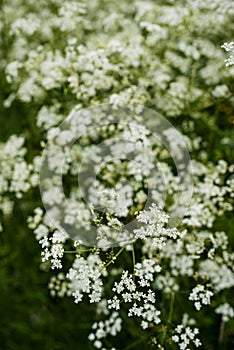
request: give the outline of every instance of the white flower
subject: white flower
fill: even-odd
[[[211,290],[206,290],[204,285],[200,285],[200,284],[193,288],[192,291],[189,296],[189,300],[194,301],[195,301],[194,305],[197,310],[200,310],[202,305],[206,305],[210,304],[210,299],[213,295],[213,292],[209,291]]]
[[[228,52],[234,53],[234,42],[230,42],[228,43],[224,43],[221,47],[225,49]],[[234,55],[232,54],[231,54],[228,59],[225,60],[226,64],[226,66],[230,66],[234,64]]]
[[[225,322],[229,321],[230,319],[234,317],[234,310],[232,306],[227,303],[226,303],[219,305],[215,310],[215,311],[217,314],[221,314],[222,316],[222,320]]]
[[[175,333],[178,333],[172,336],[172,338],[173,342],[177,343],[180,349],[183,350],[189,350],[190,348],[189,346],[191,342],[192,343],[197,347],[201,346],[202,344],[200,340],[196,336],[198,335],[199,331],[197,328],[192,329],[191,327],[182,325],[177,325],[177,327],[175,329]]]

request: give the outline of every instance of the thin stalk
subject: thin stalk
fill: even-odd
[[[133,276],[135,276],[135,255],[134,244],[132,244],[132,253],[133,267]]]
[[[222,346],[223,342],[224,335],[225,321],[222,320],[220,325],[219,334],[219,338],[218,340],[219,346]]]
[[[167,321],[167,325],[171,322],[172,318],[174,303],[175,298],[175,294],[173,291],[171,294],[170,306],[169,313]],[[162,343],[161,345],[163,346],[165,341],[166,333],[166,329],[165,329],[162,339]]]
[[[128,350],[134,348],[136,347],[134,346],[140,343],[141,343],[149,337],[147,336],[148,337],[144,337],[140,339],[139,339],[125,347],[123,350]]]
[[[71,253],[76,254],[82,252],[88,252],[92,250],[90,249],[86,249],[88,250],[81,250],[73,251],[75,250],[69,251],[64,251],[64,253],[73,254]]]
[[[169,314],[168,318],[167,323],[170,323],[172,318],[174,303],[175,298],[175,294],[173,291],[171,295],[170,306]]]
[[[114,262],[115,259],[116,261],[116,259],[122,252],[126,247],[127,246],[123,246],[116,254],[113,258],[111,258],[109,262],[105,265],[101,271],[105,268],[107,268],[110,264]]]

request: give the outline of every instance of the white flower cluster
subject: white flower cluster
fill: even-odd
[[[219,228],[233,210],[234,189],[233,166],[228,159],[232,143],[231,127],[234,103],[230,73],[234,68],[225,69],[225,54],[217,42],[217,33],[222,36],[223,48],[230,53],[226,66],[233,65],[234,43],[227,36],[227,28],[232,28],[233,3],[228,0],[164,1],[121,0],[112,2],[97,0],[78,1],[46,0],[12,0],[3,4],[5,33],[9,31],[5,58],[0,63],[5,73],[7,91],[4,106],[6,113],[18,103],[24,106],[25,116],[41,133],[41,142],[31,164],[27,163],[24,137],[13,135],[4,143],[0,143],[0,211],[6,215],[11,214],[13,206],[12,195],[20,199],[31,188],[39,185],[43,203],[27,221],[41,247],[43,267],[61,270],[50,281],[49,286],[52,295],[62,297],[66,295],[74,298],[75,304],[87,300],[97,306],[97,315],[89,338],[97,349],[118,349],[117,336],[126,320],[145,334],[144,339],[162,349],[171,347],[171,339],[183,350],[202,345],[197,336],[199,329],[180,321],[180,302],[190,309],[192,300],[197,311],[204,305],[221,315],[224,323],[233,317],[233,309],[229,303],[229,289],[234,286],[234,255],[230,248],[229,227]],[[184,161],[178,134],[172,126],[162,131],[161,125],[144,111],[143,105],[158,111],[180,128],[184,135],[183,140],[192,155],[193,178],[190,184],[187,178],[188,169],[182,167]],[[175,227],[173,213],[183,211],[190,187],[193,187],[193,196],[181,222]],[[199,312],[194,312],[201,328],[205,325]],[[173,164],[170,152],[176,155],[181,165]],[[24,131],[28,138],[33,137],[28,129]],[[134,337],[138,339],[138,331],[134,329]],[[148,130],[148,125],[153,125],[155,130]],[[173,324],[179,324],[174,331]],[[178,200],[179,191],[183,194]]]
[[[213,295],[213,291],[212,293],[211,291],[206,289],[204,285],[197,285],[196,287],[192,289],[192,291],[189,296],[189,300],[194,301],[194,305],[197,310],[200,310],[202,306],[203,305],[201,304],[206,305],[210,304],[210,299]]]
[[[135,274],[139,279],[139,284],[141,287],[150,286],[150,281],[151,283],[154,279],[154,273],[159,273],[161,270],[161,266],[151,259],[144,259],[142,263],[136,263],[135,268]]]
[[[0,179],[0,194],[4,193],[8,191],[16,194],[17,198],[21,198],[23,193],[28,191],[30,187],[34,184],[33,179],[36,183],[36,180],[31,178],[31,175],[33,167],[32,165],[28,165],[24,158],[26,153],[26,148],[23,146],[25,141],[23,137],[19,137],[15,135],[12,135],[5,144],[0,144],[0,163],[1,169],[5,170],[1,172]]]
[[[234,42],[230,42],[228,43],[224,43],[221,47],[225,49],[226,51],[231,53],[228,59],[225,60],[226,64],[226,66],[229,66],[234,65],[234,54],[233,56],[234,50]]]
[[[201,346],[202,344],[199,338],[198,337],[199,332],[198,328],[194,328],[195,323],[197,322],[193,319],[189,318],[189,314],[183,314],[182,323],[178,325],[177,326],[173,332],[177,333],[172,336],[172,341],[178,344],[179,349],[184,350],[190,349],[191,343],[192,343],[197,347]]]
[[[9,215],[12,213],[14,202],[11,197],[12,192],[19,199],[23,197],[23,194],[27,192],[31,188],[38,184],[38,177],[33,171],[33,165],[26,162],[25,158],[26,152],[26,148],[24,147],[25,139],[21,136],[11,135],[6,143],[0,143],[0,168],[2,169],[0,175],[0,211],[4,215]],[[2,230],[2,226],[0,222],[0,231]]]
[[[166,245],[167,239],[176,239],[180,236],[180,232],[175,228],[164,228],[165,224],[167,224],[169,220],[169,216],[164,213],[158,208],[153,204],[148,211],[144,211],[140,213],[137,217],[138,221],[145,224],[145,226],[143,226],[139,229],[134,230],[134,234],[136,235],[136,238],[144,239],[151,238],[152,246],[156,248],[161,249]]]
[[[105,343],[105,337],[106,339],[107,335],[112,335],[110,336],[114,337],[121,331],[122,325],[122,320],[119,316],[118,312],[113,312],[108,319],[104,321],[96,322],[92,325],[92,333],[90,333],[89,338],[90,341],[93,341],[94,347],[98,349],[106,350],[105,346],[103,346],[102,342],[104,341]],[[115,350],[117,349],[113,347],[109,350]]]
[[[218,306],[215,310],[215,311],[217,314],[221,314],[222,316],[222,320],[225,322],[229,321],[230,319],[234,317],[234,311],[233,307],[229,304],[228,303],[224,303],[224,304]]]
[[[228,166],[227,162],[221,159],[215,166],[212,164],[205,166],[197,161],[193,162],[193,170],[194,174],[193,179],[194,180],[193,197],[189,209],[186,214],[184,219],[184,223],[193,227],[201,227],[203,226],[212,227],[217,216],[222,216],[224,212],[233,210],[233,189],[231,185],[234,170],[232,165]]]
[[[82,299],[84,293],[88,294],[91,303],[98,302],[101,300],[102,291],[102,287],[103,283],[101,279],[101,276],[106,274],[104,269],[102,269],[103,263],[97,254],[90,254],[86,260],[82,257],[77,257],[74,262],[67,275],[67,277],[70,282],[68,287],[71,293],[74,298],[75,303],[79,303]]]
[[[54,269],[61,269],[63,265],[61,261],[63,257],[64,253],[64,248],[63,244],[68,240],[69,236],[62,228],[58,229],[56,228],[47,215],[43,216],[43,210],[40,208],[36,208],[34,211],[34,216],[28,218],[28,224],[30,228],[34,230],[35,235],[41,246],[42,250],[41,254],[42,258],[42,262],[50,262],[51,268]]]
[[[100,102],[107,101],[117,104],[127,104],[130,100],[141,104],[153,98],[157,106],[167,115],[178,116],[186,107],[187,101],[206,105],[212,96],[212,91],[219,82],[220,86],[226,77],[226,72],[222,68],[222,51],[211,42],[199,34],[205,31],[212,31],[219,22],[219,29],[226,28],[226,16],[224,8],[231,14],[230,6],[227,1],[206,6],[201,1],[191,2],[186,0],[184,5],[177,4],[169,5],[162,2],[155,4],[148,2],[134,1],[130,4],[121,3],[122,11],[115,3],[111,9],[108,4],[103,5],[100,1],[75,2],[70,0],[64,4],[60,1],[50,0],[44,3],[43,11],[35,5],[31,11],[19,0],[14,0],[16,8],[20,6],[24,14],[23,18],[13,12],[14,5],[5,5],[10,31],[15,36],[10,53],[11,60],[6,67],[7,80],[15,84],[14,96],[26,102],[37,100],[49,106],[49,100],[53,99],[53,105],[61,102],[51,91],[57,92],[61,85],[65,95],[74,97],[85,106],[89,100],[94,102],[97,94]],[[196,78],[196,84],[191,85],[188,73],[193,68],[192,78]],[[204,96],[200,81],[208,90]],[[207,61],[205,65],[199,65],[199,59]],[[129,40],[129,35],[134,37],[134,41]],[[159,54],[155,55],[154,46]],[[125,19],[124,12],[128,15]]]
[[[149,327],[149,324],[156,325],[161,322],[159,316],[161,313],[155,306],[156,299],[155,298],[155,294],[149,287],[147,292],[139,291],[139,287],[145,286],[147,282],[147,277],[145,277],[145,282],[142,276],[139,280],[134,281],[132,276],[127,273],[129,272],[124,271],[121,276],[120,282],[115,282],[113,289],[112,289],[116,294],[113,298],[108,300],[108,306],[111,310],[113,308],[119,311],[121,303],[125,303],[130,305],[128,308],[128,316],[131,317],[135,316],[141,318],[141,326],[144,330]]]
[[[67,294],[68,294],[68,283],[65,277],[64,273],[60,272],[57,276],[52,276],[48,285],[48,287],[50,290],[51,296],[56,297],[54,296],[63,297]]]
[[[186,327],[182,325],[178,325],[175,329],[176,335],[173,335],[172,338],[173,341],[178,344],[180,350],[186,350],[190,349],[190,344],[192,343],[197,347],[201,346],[202,345],[200,339],[196,337],[199,333],[198,327],[193,329],[192,328],[188,326]]]

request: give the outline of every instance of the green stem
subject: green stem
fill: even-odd
[[[167,323],[170,323],[172,318],[173,309],[174,305],[175,294],[173,291],[171,295],[170,307],[169,314],[168,318]]]
[[[113,258],[111,258],[107,264],[103,267],[101,271],[105,268],[107,268],[110,264],[114,262],[114,261],[122,252],[126,247],[127,246],[123,246],[116,254]]]
[[[222,320],[220,326],[219,334],[219,338],[218,340],[219,346],[222,346],[223,342],[224,335],[225,321]]]
[[[86,249],[88,250],[79,250],[73,251],[75,250],[71,251],[64,251],[64,253],[65,253],[72,254],[70,253],[76,254],[82,252],[88,252],[92,250],[90,249]]]
[[[134,346],[140,343],[141,343],[149,337],[147,336],[148,337],[144,337],[140,339],[139,339],[125,347],[123,350],[128,350],[134,348],[136,347]]]
[[[173,310],[175,297],[175,293],[173,291],[171,294],[170,306],[169,313],[167,321],[167,325],[171,322]],[[163,346],[165,341],[166,333],[166,329],[165,329],[162,339],[162,343],[161,345]]]
[[[133,267],[133,275],[135,278],[135,255],[134,244],[132,244],[132,253]]]

